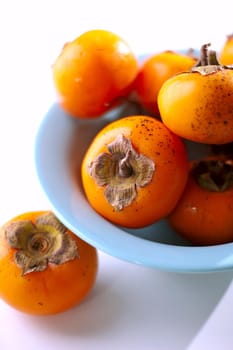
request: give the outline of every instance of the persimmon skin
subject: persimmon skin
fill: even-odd
[[[221,244],[233,241],[233,188],[230,189],[223,192],[214,192],[208,191],[199,186],[192,176],[190,175],[185,189],[176,207],[167,219],[172,228],[182,236],[195,245],[212,245]]]
[[[233,34],[227,36],[226,40],[220,52],[219,57],[219,62],[223,65],[232,65],[233,63]]]
[[[81,303],[93,287],[97,276],[98,258],[96,249],[85,242],[68,230],[67,232],[77,243],[80,257],[60,265],[49,264],[47,270],[36,272],[32,272],[23,276],[21,268],[17,266],[14,260],[14,256],[16,249],[11,248],[6,240],[4,230],[5,224],[0,231],[0,296],[7,304],[20,311],[28,314],[37,315],[51,315],[63,312]],[[21,220],[30,220],[34,223],[36,218],[46,211],[32,212],[24,213],[8,221],[13,222]]]
[[[233,70],[229,69],[225,69],[215,73],[204,76],[197,72],[179,74],[167,80],[163,85],[159,93],[158,102],[161,118],[164,123],[168,128],[181,137],[185,138],[192,141],[209,144],[223,144],[233,141]]]
[[[189,70],[195,64],[196,60],[192,57],[179,53],[174,52],[169,50],[156,54],[152,55],[145,60],[140,68],[139,72],[136,79],[134,83],[134,88],[140,102],[147,111],[153,115],[159,116],[159,111],[157,103],[157,99],[159,91],[163,83],[169,78],[178,73],[183,72]]]
[[[86,118],[91,118],[99,116],[107,111],[116,104],[118,100],[127,95],[129,87],[137,75],[138,69],[138,64],[137,59],[127,43],[116,34],[108,31],[99,29],[87,31],[69,43],[65,45],[62,51],[55,61],[52,68],[54,84],[57,92],[58,102],[67,113],[75,117]]]
[[[134,228],[144,227],[153,223],[168,215],[175,206],[180,196],[184,189],[188,174],[188,163],[186,150],[183,143],[180,138],[171,132],[157,119],[149,116],[136,115],[123,118],[115,121],[109,124],[98,133],[88,148],[83,159],[81,170],[83,188],[90,205],[101,215],[112,223],[125,227]],[[104,197],[104,191],[105,187],[97,185],[94,179],[89,173],[88,168],[91,162],[97,158],[103,152],[108,152],[107,145],[113,141],[120,133],[130,139],[135,151],[142,154],[154,161],[155,167],[155,171],[152,179],[150,183],[144,187],[138,188],[137,192],[137,196],[132,203],[120,211],[115,210]]]

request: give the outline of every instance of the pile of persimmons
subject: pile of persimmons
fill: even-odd
[[[166,51],[151,54],[139,62],[128,43],[116,34],[105,30],[89,30],[65,46],[53,65],[53,76],[59,104],[71,117],[92,119],[101,118],[106,112],[127,100],[138,104],[141,108],[139,114],[125,116],[112,121],[99,132],[89,146],[83,159],[81,173],[84,191],[91,206],[101,215],[113,223],[124,227],[141,228],[165,218],[175,230],[195,244],[201,245],[225,243],[233,240],[233,167],[231,142],[233,142],[233,66],[233,36],[227,37],[222,49],[218,54],[210,48],[210,44],[203,44],[197,58],[192,49],[185,53]],[[209,155],[194,161],[190,159],[184,141],[192,142],[193,146],[200,144],[209,145]]]
[[[114,224],[126,227],[141,228],[165,218],[172,228],[195,244],[200,245],[218,244],[233,241],[233,95],[233,44],[233,36],[228,37],[219,56],[205,44],[201,47],[199,57],[195,57],[190,49],[185,54],[169,51],[152,54],[140,62],[125,41],[114,33],[104,30],[92,30],[84,33],[73,41],[66,44],[53,65],[53,77],[59,104],[70,117],[80,119],[104,118],[106,113],[128,101],[138,106],[136,115],[118,116],[99,131],[87,149],[80,170],[84,192],[91,206],[101,215]],[[49,211],[24,213],[10,220],[0,228],[0,297],[13,307],[21,311],[37,315],[47,315],[64,311],[80,303],[92,288],[96,279],[98,264],[97,250],[70,231]],[[205,144],[209,150],[209,155],[195,160],[190,159],[186,142],[192,143],[192,147]]]

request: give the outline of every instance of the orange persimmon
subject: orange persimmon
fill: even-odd
[[[220,51],[219,56],[219,62],[223,65],[233,65],[233,34],[229,35],[228,35],[225,41],[223,46]]]
[[[96,280],[98,258],[96,249],[82,240],[70,231],[49,211],[43,211],[39,212],[30,212],[19,215],[3,225],[0,231],[0,297],[7,303],[16,309],[29,314],[40,315],[47,315],[62,312],[80,303],[92,288]]]
[[[98,30],[87,31],[72,41],[66,44],[60,54],[55,61],[52,68],[54,83],[58,98],[58,102],[67,113],[75,117],[91,118],[99,116],[110,109],[126,95],[131,84],[137,75],[138,69],[138,63],[136,57],[127,43],[120,37],[116,34],[106,30]]]
[[[189,70],[196,62],[195,58],[188,55],[175,52],[168,50],[148,57],[143,63],[141,67],[134,83],[134,88],[138,99],[142,106],[149,112],[154,115],[158,115],[159,117],[159,112],[157,102],[158,93],[163,83],[169,78],[178,73]]]
[[[168,222],[175,230],[194,244],[201,245],[211,245],[229,242],[233,242],[233,162],[222,156],[214,156],[191,162],[190,175],[185,190],[173,212],[168,217]]]
[[[188,174],[188,163],[186,150],[181,139],[164,126],[161,121],[149,116],[136,115],[122,118],[112,122],[102,129],[96,136],[88,148],[82,162],[82,180],[84,191],[91,206],[101,215],[113,223],[126,227],[137,228],[146,226],[153,223],[166,216],[174,208],[184,189]]]
[[[189,72],[179,74],[167,80],[160,89],[158,97],[158,103],[161,119],[168,128],[178,135],[189,140],[209,144],[221,144],[228,143],[233,141],[233,69],[222,66],[217,62],[215,51],[208,51],[209,44],[202,46],[200,59],[196,66]]]

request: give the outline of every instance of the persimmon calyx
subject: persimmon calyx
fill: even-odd
[[[221,159],[222,160],[206,160],[198,161],[194,166],[192,170],[192,176],[200,186],[206,190],[216,192],[223,192],[233,187],[233,161],[229,160],[225,160]]]
[[[6,239],[11,248],[16,248],[15,261],[22,270],[22,275],[24,275],[34,271],[42,271],[46,269],[49,263],[51,263],[59,265],[79,257],[76,242],[71,236],[67,234],[67,228],[53,215],[55,214],[49,212],[41,215],[36,220],[34,224],[29,220],[22,220],[13,222],[8,224],[5,229],[5,233]]]
[[[204,76],[207,75],[212,74],[225,69],[232,69],[233,67],[229,66],[221,65],[218,60],[217,57],[216,51],[212,50],[208,50],[208,48],[211,44],[209,43],[205,44],[201,47],[199,60],[198,60],[196,64],[192,67],[191,72],[197,72]]]
[[[229,34],[225,37],[227,37],[227,40],[232,40],[233,38],[233,33]]]
[[[130,139],[121,134],[117,136],[113,142],[107,145],[108,153],[102,153],[93,161],[89,165],[88,169],[89,173],[94,179],[99,186],[105,186],[104,195],[107,201],[113,206],[116,211],[120,211],[131,204],[136,199],[138,187],[144,187],[151,182],[155,169],[154,161],[142,154],[137,153],[133,147]]]

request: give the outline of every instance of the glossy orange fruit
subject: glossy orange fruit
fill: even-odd
[[[201,57],[197,66],[193,68],[191,72],[178,74],[167,80],[160,89],[158,97],[158,103],[161,119],[168,128],[181,137],[197,142],[209,144],[219,144],[228,143],[233,141],[233,69],[228,69],[218,64],[215,52],[212,51],[208,52],[208,45],[204,45],[202,49]]]
[[[149,56],[144,62],[140,68],[139,72],[134,84],[135,91],[139,101],[145,109],[153,115],[158,115],[159,117],[159,112],[157,102],[158,93],[163,83],[169,78],[178,73],[189,70],[195,63],[196,61],[193,57],[183,54],[171,51],[165,51],[160,53]]]
[[[99,116],[110,109],[128,93],[128,89],[135,78],[138,71],[138,63],[136,58],[126,41],[116,34],[106,30],[91,30],[84,33],[72,41],[66,44],[53,65],[53,77],[59,103],[67,113],[75,117],[91,118]]]
[[[224,44],[220,51],[219,56],[219,60],[221,64],[226,65],[233,65],[233,34],[229,35],[228,35]]]
[[[168,214],[175,206],[185,186],[188,175],[188,163],[186,151],[182,141],[157,119],[149,116],[136,115],[123,118],[110,123],[99,132],[88,148],[82,163],[82,180],[84,191],[91,206],[103,217],[116,224],[127,227],[137,228],[152,224]]]
[[[233,207],[233,164],[232,160],[225,159],[219,155],[219,157],[209,158],[198,161],[192,162],[189,178],[184,192],[173,212],[168,216],[168,221],[173,228],[192,243],[198,245],[211,245],[229,242],[233,242],[233,217],[232,213]]]
[[[3,226],[0,231],[0,297],[7,303],[13,307],[25,313],[37,315],[47,315],[62,312],[80,303],[93,287],[96,279],[97,269],[97,250],[79,238],[63,226],[51,212],[42,211],[44,212],[27,212],[12,219]]]

